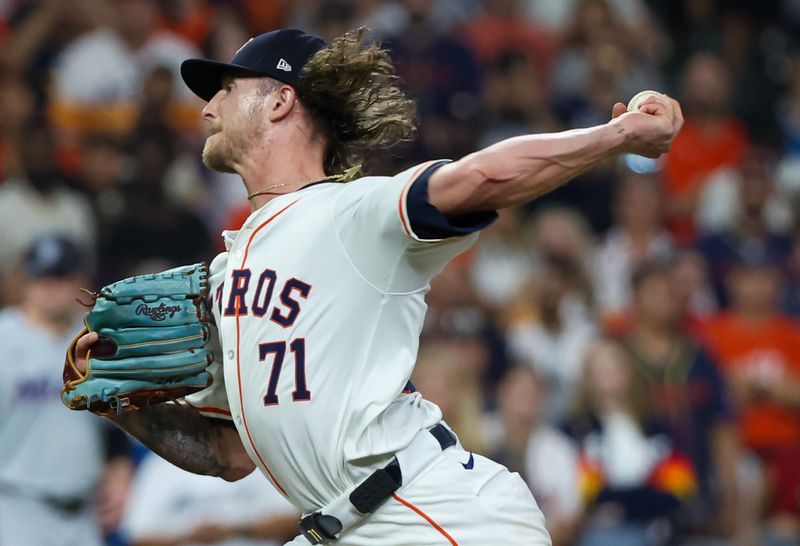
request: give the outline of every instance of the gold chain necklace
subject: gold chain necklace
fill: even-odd
[[[247,196],[247,199],[250,200],[256,196],[270,194],[282,195],[285,193],[270,191],[280,187],[295,185],[300,185],[305,186],[314,183],[329,181],[336,182],[341,181],[350,176],[349,171],[347,172],[334,175],[321,179],[313,179],[290,182],[274,185],[262,190],[252,193]]]

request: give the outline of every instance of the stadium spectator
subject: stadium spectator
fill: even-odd
[[[548,206],[532,215],[528,227],[528,233],[533,250],[541,256],[548,255],[553,255],[565,258],[572,261],[580,267],[583,274],[588,276],[588,272],[592,270],[593,261],[596,251],[594,239],[585,217],[574,209],[560,206]]]
[[[25,130],[35,113],[35,98],[29,88],[21,78],[0,65],[0,75],[2,83],[0,87],[0,182],[23,175],[21,153],[25,145],[24,140]]]
[[[586,300],[587,282],[580,267],[568,258],[554,255],[545,256],[540,272],[535,276],[529,293],[522,293],[520,297],[529,300],[532,315],[519,317],[507,330],[511,356],[536,370],[545,382],[550,393],[546,404],[545,415],[552,422],[560,422],[565,419],[575,400],[578,383],[581,377],[586,348],[597,335],[597,328],[589,313]]]
[[[157,28],[158,6],[156,0],[120,0],[107,5],[112,11],[109,26],[101,26],[71,42],[60,54],[54,64],[52,118],[58,127],[73,132],[96,130],[126,132],[136,124],[136,98],[141,91],[145,73],[157,66],[165,66],[177,77],[180,64],[184,59],[201,55],[197,48],[181,37]],[[196,109],[197,104],[186,87],[181,87],[179,93],[187,108]],[[197,127],[198,119],[193,117],[193,127]]]
[[[531,248],[527,245],[522,232],[522,210],[518,208],[500,210],[498,219],[482,233],[481,237],[473,248],[473,258],[470,265],[471,283],[481,304],[495,313],[498,318],[505,319],[507,310],[511,308],[524,283],[533,273],[538,260]]]
[[[647,390],[642,395],[649,397],[652,416],[666,427],[671,445],[690,459],[698,477],[699,494],[689,512],[692,527],[707,533],[732,533],[737,515],[737,493],[736,470],[739,458],[739,448],[733,403],[717,366],[708,353],[681,329],[687,301],[681,294],[677,265],[666,261],[648,261],[639,266],[633,276],[633,318],[631,331],[623,338],[623,345],[628,352],[640,385]]]
[[[783,142],[782,143],[786,151],[787,158],[795,164],[800,156],[800,53],[795,52],[791,60],[791,79],[782,101],[780,100],[778,112],[780,127],[782,131]]]
[[[487,446],[481,418],[485,403],[481,381],[488,353],[485,343],[480,337],[463,332],[459,335],[428,337],[421,345],[418,358],[418,363],[411,381],[413,387],[421,392],[426,399],[434,402],[441,408],[444,420],[457,431],[459,439],[465,449],[486,454]]]
[[[485,108],[484,113],[483,130],[477,145],[484,148],[503,139],[535,132],[550,132],[560,130],[560,125],[549,110],[547,81],[542,74],[531,69],[530,65],[521,53],[515,52],[503,55],[486,68],[484,91]]]
[[[428,309],[422,335],[437,338],[444,338],[452,342],[452,350],[465,350],[468,354],[471,346],[475,354],[465,355],[465,362],[474,363],[474,373],[483,380],[484,393],[491,391],[496,381],[503,373],[507,365],[505,336],[501,325],[494,320],[493,309],[482,301],[471,279],[470,263],[472,255],[468,253],[451,262],[439,276],[433,279],[430,292],[425,296]]]
[[[774,265],[761,257],[751,262],[743,260],[729,275],[730,308],[709,320],[704,329],[705,336],[732,386],[740,408],[739,428],[745,446],[755,452],[765,461],[769,461],[784,449],[790,449],[800,443],[800,323],[778,312],[776,305],[781,285],[781,275]]]
[[[474,149],[476,136],[472,128],[478,113],[482,81],[482,73],[472,53],[458,37],[450,33],[440,31],[432,17],[433,3],[419,0],[406,0],[402,3],[408,14],[407,25],[392,35],[379,37],[390,49],[399,76],[411,90],[416,101],[420,121],[425,127],[404,161],[414,161],[423,157],[457,157]]]
[[[794,464],[786,461],[795,460],[800,440],[800,323],[778,312],[776,306],[781,284],[781,274],[773,264],[761,257],[761,261],[743,262],[729,273],[730,309],[709,320],[705,328],[707,339],[718,357],[739,404],[740,412],[738,424],[744,445],[755,454],[763,467],[767,485],[763,509],[772,525],[763,540],[777,540],[788,533],[791,540],[798,540],[800,521],[795,493],[799,487]]]
[[[0,270],[8,275],[11,266],[18,262],[23,252],[37,236],[47,233],[56,232],[70,236],[82,244],[93,245],[95,240],[95,226],[89,204],[85,197],[68,187],[56,163],[56,151],[54,138],[47,124],[39,121],[29,123],[23,131],[20,141],[25,144],[20,148],[21,170],[19,176],[5,182],[0,187],[0,231],[4,234],[0,240]]]
[[[674,141],[671,152],[665,157],[664,168],[667,193],[668,217],[673,234],[679,243],[686,244],[692,241],[696,233],[692,221],[696,211],[699,196],[710,175],[720,168],[739,165],[744,158],[750,144],[746,129],[742,122],[730,114],[731,75],[718,57],[708,53],[698,53],[688,60],[683,73],[681,95],[686,121],[682,131]]]
[[[206,0],[179,0],[161,3],[157,25],[159,29],[182,37],[192,43],[198,48],[202,47],[209,33],[213,20],[218,14],[214,5]]]
[[[156,134],[143,135],[136,143],[133,160],[137,168],[130,183],[125,188],[125,209],[108,227],[100,246],[100,262],[103,266],[102,277],[107,281],[128,276],[132,270],[138,270],[143,262],[156,261],[169,267],[206,260],[211,253],[211,240],[206,226],[197,216],[182,206],[171,201],[165,188],[166,174],[175,157],[175,138],[168,133],[163,132]]]
[[[14,31],[5,36],[4,49],[4,71],[20,76],[27,83],[34,97],[37,110],[47,105],[50,95],[51,75],[50,71],[59,52],[68,44],[82,34],[108,22],[110,14],[106,0],[76,0],[69,2],[47,0],[34,2],[7,2],[2,8],[11,10],[10,19]]]
[[[459,330],[459,325],[466,321],[470,324],[483,324],[486,317],[480,300],[471,281],[470,270],[471,255],[462,255],[447,266],[438,277],[434,278],[431,284],[431,289],[426,299],[428,310],[425,321],[425,330],[435,334],[441,332],[445,333]]]
[[[578,527],[582,510],[582,500],[579,495],[577,453],[569,437],[546,421],[543,412],[548,395],[545,383],[533,370],[523,364],[510,368],[502,378],[497,389],[497,414],[487,416],[486,423],[490,457],[506,465],[509,469],[520,473],[537,496],[537,501],[546,518],[546,524],[554,546],[564,546],[571,544],[573,536]]]
[[[793,247],[792,252],[787,269],[787,280],[785,289],[781,297],[781,310],[792,316],[796,319],[800,319],[800,237],[796,236],[793,242]]]
[[[3,380],[0,384],[0,407],[3,417],[0,421],[0,543],[11,545],[71,545],[100,546],[102,533],[116,527],[125,505],[132,468],[128,455],[129,448],[125,433],[87,412],[68,412],[60,402],[61,378],[65,348],[81,325],[82,307],[75,301],[80,289],[89,283],[91,257],[88,251],[66,237],[47,234],[36,238],[25,252],[21,265],[24,281],[20,305],[0,310],[0,341],[15,359],[3,366]]]
[[[648,390],[636,373],[629,353],[618,343],[600,339],[589,348],[579,396],[568,429],[579,445],[581,491],[587,506],[587,514],[581,535],[576,543],[580,546],[608,546],[620,544],[642,546],[666,545],[681,535],[680,520],[683,504],[695,494],[697,487],[697,473],[688,457],[677,449],[669,430],[654,412]]]
[[[572,25],[564,31],[562,46],[554,64],[552,84],[557,110],[561,118],[571,127],[585,127],[607,118],[607,104],[610,96],[633,96],[639,89],[660,87],[657,75],[651,66],[645,62],[640,48],[635,46],[634,36],[630,28],[622,23],[618,13],[607,0],[579,0],[576,6]]]
[[[492,0],[482,2],[484,8],[472,18],[464,23],[461,29],[462,34],[477,58],[484,66],[488,66],[504,55],[515,52],[525,55],[533,68],[539,73],[544,74],[548,73],[556,45],[556,37],[534,20],[527,18],[520,0]]]
[[[547,0],[527,0],[523,2],[523,7],[527,16],[554,32],[563,33],[568,31],[568,26],[576,20],[576,12],[586,3],[579,0],[562,0],[558,3],[554,3]],[[648,23],[650,18],[647,3],[640,0],[607,0],[608,6],[614,17],[627,27],[632,28],[644,28],[649,27]]]
[[[663,226],[662,189],[660,178],[655,174],[646,175],[626,173],[617,185],[614,206],[615,224],[607,234],[598,251],[594,271],[594,286],[599,312],[604,319],[613,319],[626,311],[631,300],[630,287],[631,275],[641,262],[652,259],[665,259],[673,254],[673,241]]]
[[[328,42],[345,33],[353,27],[353,23],[356,19],[357,7],[356,2],[346,2],[339,0],[323,0],[315,10],[314,16],[312,20],[312,25],[318,35]],[[392,27],[396,30],[400,30],[403,26]],[[403,17],[396,22],[402,25]],[[368,26],[373,33],[377,30]]]
[[[708,264],[700,253],[691,248],[684,248],[678,251],[674,259],[677,282],[675,286],[677,290],[676,297],[681,301],[686,301],[684,312],[684,329],[695,337],[699,337],[703,321],[717,312],[719,308],[708,271]]]
[[[98,230],[101,234],[109,222],[122,212],[124,206],[122,190],[125,179],[127,160],[124,148],[118,137],[100,133],[86,135],[81,144],[81,151],[77,168],[70,178],[73,186],[80,189],[90,201],[98,226]]]
[[[247,25],[245,16],[230,5],[219,5],[216,10],[209,33],[204,45],[211,59],[227,62],[233,57],[238,49],[251,37],[251,33]]]
[[[723,306],[729,301],[725,289],[725,280],[732,269],[741,261],[769,261],[780,269],[786,265],[792,252],[792,237],[784,232],[788,226],[789,213],[782,199],[774,194],[769,159],[762,154],[749,154],[740,170],[741,180],[729,181],[735,196],[726,197],[722,192],[712,191],[711,201],[721,213],[716,216],[726,215],[727,219],[718,221],[715,231],[697,241],[697,247],[707,261],[718,299]]]

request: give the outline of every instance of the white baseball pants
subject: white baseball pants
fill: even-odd
[[[458,447],[453,447],[442,452],[441,457],[411,482],[402,487],[373,513],[337,541],[337,546],[552,546],[544,524],[544,517],[527,486],[518,474],[509,472],[506,468],[482,456],[473,455],[473,465],[468,469],[471,454]],[[308,540],[299,536],[285,546],[309,546]]]

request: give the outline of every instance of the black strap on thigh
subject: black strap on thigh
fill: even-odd
[[[361,514],[369,514],[376,509],[402,486],[402,472],[398,462],[395,457],[386,467],[376,470],[352,491],[349,497],[351,503]],[[313,545],[330,543],[337,540],[336,535],[342,531],[342,524],[336,517],[315,512],[303,518],[300,524],[300,531]],[[456,444],[456,437],[441,423],[428,430],[444,450]]]

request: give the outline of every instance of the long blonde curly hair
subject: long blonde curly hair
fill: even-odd
[[[416,105],[398,86],[399,80],[395,73],[392,61],[387,51],[375,43],[364,43],[367,29],[362,27],[338,37],[311,57],[301,71],[297,88],[298,96],[307,109],[316,130],[326,143],[324,169],[327,174],[346,173],[350,179],[356,175],[364,163],[366,153],[387,149],[413,138],[416,132]]]

